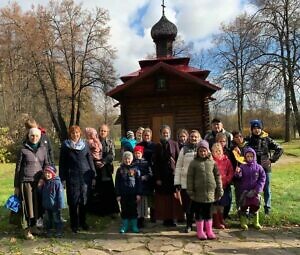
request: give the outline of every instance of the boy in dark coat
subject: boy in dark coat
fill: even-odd
[[[116,174],[115,185],[116,192],[117,198],[121,205],[121,212],[122,224],[120,229],[120,233],[126,233],[130,224],[134,233],[138,233],[139,231],[137,224],[137,204],[141,198],[141,187],[139,171],[132,165],[133,158],[133,154],[128,151],[123,153],[122,159],[123,163],[121,165],[118,169]]]
[[[48,237],[52,236],[51,235],[51,229],[54,224],[56,231],[55,237],[61,237],[62,233],[63,223],[61,217],[61,210],[64,206],[64,190],[59,176],[56,176],[56,169],[51,166],[46,166],[44,169],[44,183],[41,187],[42,199],[42,204],[45,211],[45,218],[44,216],[45,224],[45,229]]]
[[[264,208],[265,214],[269,214],[271,207],[271,187],[270,183],[271,179],[271,163],[275,163],[280,157],[283,153],[283,149],[272,139],[269,136],[263,129],[263,125],[261,120],[253,120],[250,122],[251,128],[251,135],[245,139],[248,143],[248,146],[254,149],[256,153],[257,159],[257,163],[261,165],[264,169],[266,174],[266,180],[264,188],[264,204],[265,202]],[[273,153],[271,156],[271,151]]]

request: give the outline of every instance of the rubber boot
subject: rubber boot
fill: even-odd
[[[122,219],[122,224],[120,228],[120,231],[118,232],[122,233],[126,233],[128,230],[129,223],[128,219]]]
[[[208,219],[210,220],[205,220],[205,224],[206,234],[208,239],[216,239],[216,236],[213,231],[212,226],[212,219]]]
[[[259,222],[259,213],[258,212],[254,214],[253,217],[253,224],[254,228],[258,230],[262,229],[262,227]]]
[[[242,229],[244,230],[248,230],[247,219],[246,215],[243,215],[243,213],[240,217],[240,224]]]
[[[214,213],[213,216],[213,227],[217,229],[224,229],[225,227],[225,226],[221,224],[220,220],[220,216],[218,211],[217,213]]]
[[[204,231],[204,221],[202,220],[198,221],[196,221],[196,223],[197,235],[198,239],[202,240],[206,240],[207,238],[207,237]]]
[[[220,229],[225,229],[226,227],[225,222],[223,216],[223,214],[220,210],[219,212],[218,210],[217,215],[219,219],[220,225]]]
[[[137,219],[135,218],[136,219],[132,219],[130,220],[131,228],[133,233],[139,233],[139,229],[137,225]]]

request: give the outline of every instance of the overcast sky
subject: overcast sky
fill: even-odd
[[[94,9],[97,6],[107,9],[110,15],[111,39],[110,44],[117,49],[117,58],[115,62],[115,67],[118,74],[122,76],[137,70],[139,68],[138,61],[145,58],[149,54],[155,51],[154,44],[150,35],[151,28],[160,18],[162,14],[161,0],[79,0],[75,0],[76,3],[82,3],[84,8]],[[251,11],[252,7],[246,3],[246,0],[165,0],[166,7],[165,12],[166,17],[176,25],[178,29],[178,33],[186,43],[192,42],[196,50],[211,47],[210,36],[218,31],[221,22],[229,22],[239,14],[246,10]],[[32,4],[36,5],[40,4],[47,5],[48,0],[17,0],[16,2],[25,10],[29,8]],[[0,8],[13,1],[5,0],[0,0]]]

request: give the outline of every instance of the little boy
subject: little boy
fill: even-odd
[[[45,215],[44,219],[46,224],[44,224],[47,236],[50,237],[51,235],[51,230],[54,224],[56,231],[55,237],[62,237],[63,222],[61,216],[61,210],[64,206],[64,190],[59,176],[56,176],[56,169],[51,166],[46,166],[43,171],[44,173],[44,182],[41,186],[42,200],[42,204],[45,210]]]
[[[141,200],[138,204],[137,208],[138,212],[138,227],[140,228],[144,227],[144,219],[149,216],[148,215],[148,201],[147,196],[149,196],[153,193],[152,190],[152,176],[153,176],[151,168],[149,163],[143,157],[144,147],[139,145],[137,145],[134,149],[134,159],[132,165],[139,171],[141,182]]]
[[[120,229],[120,233],[126,233],[128,230],[130,224],[134,233],[138,233],[139,231],[137,224],[137,202],[139,202],[141,198],[141,187],[139,171],[132,165],[133,157],[132,153],[128,151],[123,153],[122,159],[122,163],[118,169],[116,173],[115,184],[117,199],[121,205],[121,212],[122,224]]]

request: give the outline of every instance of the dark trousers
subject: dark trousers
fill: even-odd
[[[69,205],[69,209],[70,223],[72,229],[78,229],[79,226],[83,226],[86,225],[86,207],[83,203],[79,203],[74,205]]]
[[[195,215],[196,221],[203,220],[207,220],[212,219],[212,207],[213,203],[201,203],[193,201],[191,202],[193,203],[192,205],[195,211]]]
[[[137,212],[137,208],[136,195],[127,195],[125,196],[121,196],[121,202],[120,200],[121,206],[121,218],[124,219],[133,219],[137,218],[138,214]]]
[[[63,227],[63,223],[61,219],[61,211],[59,210],[45,210],[45,215],[44,219],[46,222],[45,227],[47,232],[54,227],[56,229],[57,233],[61,233]]]

